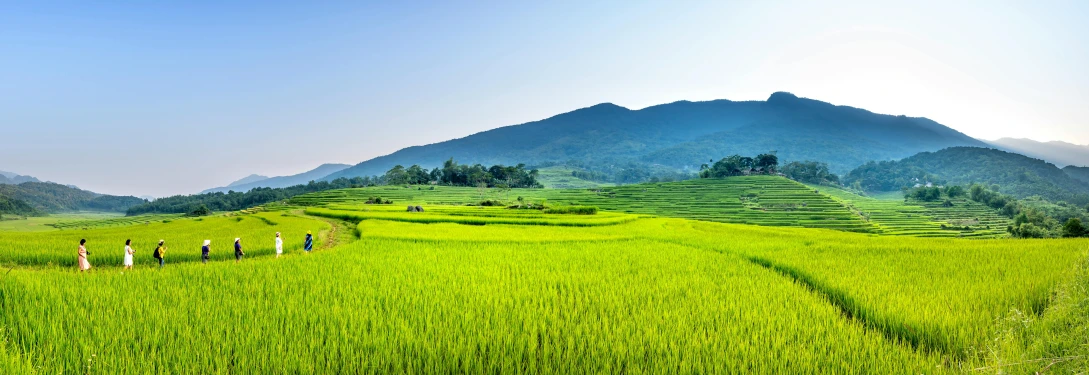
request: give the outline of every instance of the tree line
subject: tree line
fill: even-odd
[[[480,164],[459,164],[451,157],[443,163],[442,167],[429,170],[418,165],[413,165],[407,168],[401,165],[396,165],[383,175],[384,182],[391,185],[412,185],[435,184],[451,186],[491,187],[510,188],[539,188],[543,187],[537,179],[539,173],[537,169],[528,169],[524,163],[512,166],[496,165],[486,167]]]
[[[723,158],[716,162],[710,161],[714,164],[701,164],[699,175],[702,178],[718,178],[762,173],[773,174],[778,166],[778,157],[774,154],[770,153],[768,154],[760,154],[755,157],[750,157],[738,155],[733,155]]]

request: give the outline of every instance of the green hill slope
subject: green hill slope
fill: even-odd
[[[48,212],[58,212],[84,210],[124,212],[127,208],[146,202],[142,199],[133,197],[123,197],[99,194],[59,184],[46,182],[27,182],[19,184],[0,184],[0,195],[14,201],[21,201],[39,211]]]
[[[844,184],[859,187],[868,191],[892,191],[928,182],[941,185],[967,185],[973,183],[998,186],[1000,192],[1021,198],[1037,195],[1053,201],[1064,201],[1081,205],[1089,203],[1089,184],[1075,179],[1050,163],[1018,154],[988,148],[966,147],[954,147],[934,152],[926,152],[898,161],[874,162],[868,163],[852,171],[843,177]]]

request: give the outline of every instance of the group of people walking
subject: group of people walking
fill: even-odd
[[[78,265],[80,271],[86,271],[92,268],[88,258],[90,253],[86,248],[87,239],[81,239],[77,253]],[[133,240],[129,239],[125,241],[123,264],[124,269],[132,269],[134,264],[134,259],[136,252],[131,245]],[[165,240],[160,240],[152,255],[158,261],[160,269],[165,266],[165,259],[167,251],[165,244]],[[236,263],[241,261],[245,254],[242,246],[242,242],[241,238],[234,238],[234,252]],[[211,240],[204,240],[201,250],[201,259],[202,263],[206,263],[210,260],[211,244]],[[276,258],[279,258],[283,253],[283,242],[280,232],[275,233],[275,250]],[[313,250],[313,237],[310,231],[307,231],[303,248],[306,254]]]

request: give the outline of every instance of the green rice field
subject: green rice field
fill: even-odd
[[[79,229],[42,232],[0,232],[0,261],[7,269],[0,279],[0,373],[35,374],[283,373],[300,374],[354,373],[761,373],[969,374],[1080,373],[1089,367],[1089,309],[1089,239],[1035,240],[913,233],[907,226],[980,216],[983,223],[986,211],[942,212],[941,207],[868,199],[767,176],[578,190],[514,190],[510,200],[599,206],[595,215],[465,205],[485,199],[507,198],[469,188],[385,187],[338,190],[300,196],[284,204],[202,218],[176,218],[114,226],[116,217],[84,222]],[[77,239],[87,238],[94,269],[81,273],[74,268]],[[151,245],[162,237],[171,245],[167,267],[159,270],[150,255]],[[139,252],[134,270],[120,269],[121,247],[129,237]],[[236,264],[228,249],[233,237],[243,237],[250,259]],[[301,254],[301,235],[310,229],[318,236],[316,252]],[[284,232],[286,257],[272,258],[272,233]],[[213,239],[213,259],[208,265],[199,263],[199,241]],[[904,225],[874,214],[899,211]],[[393,200],[394,204],[363,204],[371,195]],[[407,212],[408,205],[420,205],[424,212]]]

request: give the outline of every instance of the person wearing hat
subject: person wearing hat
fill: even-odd
[[[283,241],[282,241],[280,232],[276,232],[275,242],[275,246],[276,258],[278,258],[282,255],[283,251]]]
[[[207,263],[209,259],[210,247],[210,240],[204,240],[204,241],[203,245],[201,249],[202,253],[201,255],[202,263]]]
[[[312,251],[313,245],[313,238],[311,232],[312,231],[307,231],[307,232],[304,243],[304,249],[307,254],[311,251]]]
[[[154,258],[158,259],[160,268],[164,267],[165,261],[165,253],[168,248],[164,246],[165,240],[160,239],[158,246],[155,250],[153,254]]]
[[[241,261],[244,255],[243,248],[242,250],[241,240],[240,238],[236,238],[234,243],[235,251],[236,263]]]

